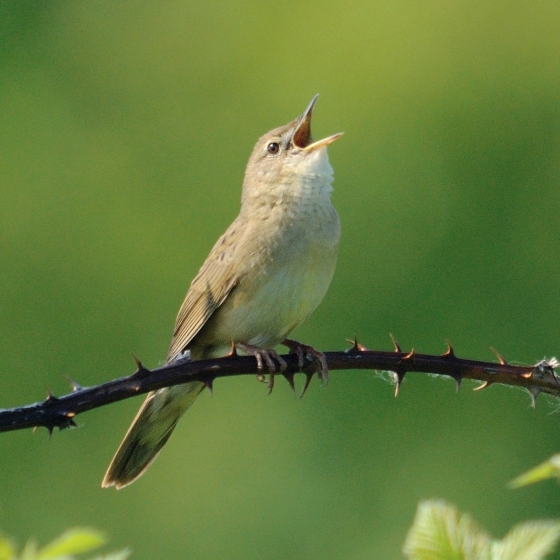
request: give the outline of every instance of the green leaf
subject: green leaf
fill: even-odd
[[[18,560],[37,560],[37,542],[33,539],[29,539],[24,546],[24,547]]]
[[[121,551],[110,553],[109,554],[97,557],[92,560],[125,560],[129,557],[131,553],[130,549],[126,548]]]
[[[560,454],[556,454],[546,461],[522,474],[509,483],[509,486],[513,488],[517,488],[551,478],[560,478]]]
[[[90,551],[100,546],[105,543],[105,539],[100,532],[91,529],[75,528],[67,531],[40,550],[36,560],[44,560],[58,558],[62,556],[66,556]]]
[[[0,537],[0,560],[10,560],[15,558],[16,553],[16,549],[14,543],[8,539],[4,537]]]
[[[475,524],[468,515],[462,515],[452,506],[442,501],[426,501],[419,504],[416,516],[413,525],[408,534],[404,547],[404,552],[410,560],[491,560],[491,553],[492,541],[486,533]]]
[[[540,560],[553,551],[560,537],[560,522],[554,521],[534,521],[520,524],[514,527],[506,536],[503,540],[494,544],[493,556],[493,560]]]
[[[404,552],[410,560],[541,560],[553,551],[560,538],[560,522],[547,520],[522,523],[516,526],[500,541],[492,539],[472,521],[468,515],[461,514],[452,506],[441,501],[426,501],[419,504],[414,523],[407,536],[404,548]]]

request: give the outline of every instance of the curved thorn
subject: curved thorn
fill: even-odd
[[[314,372],[310,372],[305,374],[306,376],[306,380],[303,389],[301,393],[300,398],[303,398],[309,386],[314,374]]]
[[[356,338],[352,339],[345,339],[346,341],[347,342],[351,344],[351,348],[349,348],[346,352],[350,354],[358,354],[359,352],[358,343]]]
[[[149,371],[135,355],[131,353],[131,355],[137,367],[137,369],[133,374],[133,375],[137,375],[147,373],[149,373]]]
[[[488,381],[483,381],[482,384],[474,388],[473,391],[478,391],[486,388],[492,384]]]
[[[204,384],[206,388],[207,388],[209,392],[211,397],[213,396],[213,379],[208,379],[204,381]]]
[[[46,387],[47,395],[44,402],[47,403],[47,402],[58,401],[59,399],[54,395],[49,387]]]
[[[352,348],[348,352],[354,353],[358,353],[362,352],[370,350],[369,349],[363,345],[358,342],[356,337],[355,336],[354,340],[346,339],[346,341],[352,344]]]
[[[412,361],[415,355],[415,351],[413,347],[410,352],[402,358],[402,361]]]
[[[354,339],[345,339],[348,343],[352,344],[352,346],[351,350],[357,350],[359,345],[358,341],[356,336],[354,336]]]
[[[492,347],[491,346],[491,350],[495,355],[498,358],[500,365],[505,366],[507,366],[508,365],[505,359]]]
[[[296,394],[296,392],[294,380],[294,373],[282,373],[282,374],[289,384],[294,394]]]
[[[443,357],[452,359],[456,357],[452,345],[448,342],[450,341],[446,341],[447,346],[447,350],[441,356]]]
[[[390,337],[392,341],[394,347],[394,351],[397,353],[402,353],[402,351],[396,339],[392,333],[390,333]]]
[[[83,389],[83,387],[66,375],[63,374],[62,376],[70,385],[73,393]]]

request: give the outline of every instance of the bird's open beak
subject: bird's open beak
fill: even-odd
[[[292,140],[295,146],[308,152],[312,151],[325,146],[333,142],[340,137],[344,133],[338,133],[318,141],[314,142],[311,135],[311,121],[313,109],[318,97],[317,93],[313,98],[304,112],[296,129],[292,138]]]

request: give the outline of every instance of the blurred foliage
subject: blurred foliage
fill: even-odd
[[[243,167],[259,135],[298,116],[315,93],[321,93],[313,119],[316,138],[344,130],[345,136],[328,150],[335,174],[333,201],[341,217],[343,234],[337,271],[326,300],[294,337],[322,349],[339,349],[354,335],[369,348],[391,348],[388,333],[393,332],[403,348],[443,353],[448,338],[459,356],[492,360],[491,345],[508,359],[530,364],[558,352],[560,304],[555,259],[560,252],[557,218],[560,201],[560,8],[557,2],[413,0],[261,2],[4,0],[0,5],[0,350],[2,361],[2,407],[42,400],[45,385],[57,393],[68,390],[62,373],[87,386],[133,371],[132,351],[150,368],[163,361],[176,312],[191,280],[214,242],[238,212]],[[558,450],[557,417],[544,399],[532,411],[527,395],[496,386],[473,395],[467,382],[457,395],[453,383],[409,375],[396,400],[391,387],[370,372],[337,372],[325,389],[314,383],[303,400],[294,400],[286,383],[267,398],[265,387],[248,378],[216,382],[212,399],[205,393],[181,423],[157,462],[139,482],[120,492],[100,490],[100,478],[142,399],[110,406],[79,417],[82,428],[47,438],[45,431],[2,434],[0,514],[4,530],[21,542],[31,533],[41,542],[75,524],[109,528],[119,548],[133,542],[136,558],[327,559],[397,558],[418,500],[440,495],[473,514],[495,535],[528,518],[559,517],[560,492],[541,484],[510,492],[505,482]]]
[[[531,469],[515,478],[509,485],[513,488],[517,488],[552,478],[560,479],[560,454],[555,454],[546,461]]]
[[[404,549],[406,556],[411,560],[540,560],[551,554],[560,538],[560,521],[535,521],[522,523],[513,527],[501,541],[490,538],[468,515],[459,513],[455,507],[440,501],[427,501],[419,504],[414,523],[408,534]]]
[[[11,540],[0,537],[0,560],[75,560],[75,554],[82,554],[97,549],[105,543],[104,537],[97,531],[89,529],[77,528],[67,531],[50,543],[39,549],[35,540],[29,540],[25,545],[20,555],[17,555],[16,547]],[[122,551],[96,557],[95,560],[126,560],[130,554],[128,550]]]

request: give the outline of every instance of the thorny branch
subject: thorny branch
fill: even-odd
[[[71,380],[72,393],[58,398],[49,391],[46,399],[38,403],[10,409],[0,409],[0,432],[10,431],[44,426],[51,432],[56,427],[63,429],[75,426],[74,417],[83,412],[154,390],[191,381],[202,381],[211,392],[213,381],[218,378],[250,374],[262,375],[253,356],[238,356],[234,351],[226,357],[192,362],[184,360],[149,371],[136,359],[137,371],[131,375],[91,387],[82,387]],[[462,379],[478,380],[482,384],[475,389],[483,389],[495,383],[525,388],[529,393],[534,407],[536,398],[541,392],[560,398],[560,378],[554,370],[560,365],[555,358],[539,362],[533,366],[510,365],[495,351],[499,363],[477,361],[458,358],[449,344],[446,352],[441,355],[431,355],[403,351],[393,339],[395,352],[371,351],[355,341],[351,350],[325,353],[329,371],[366,369],[392,372],[396,395],[406,374],[410,372],[421,372],[453,377],[459,389]],[[303,357],[303,366],[300,368],[301,356],[292,353],[282,356],[288,366],[281,373],[294,390],[294,375],[302,372],[306,377],[302,396],[317,369],[316,358],[310,354]],[[268,384],[271,390],[275,376],[271,372]]]

